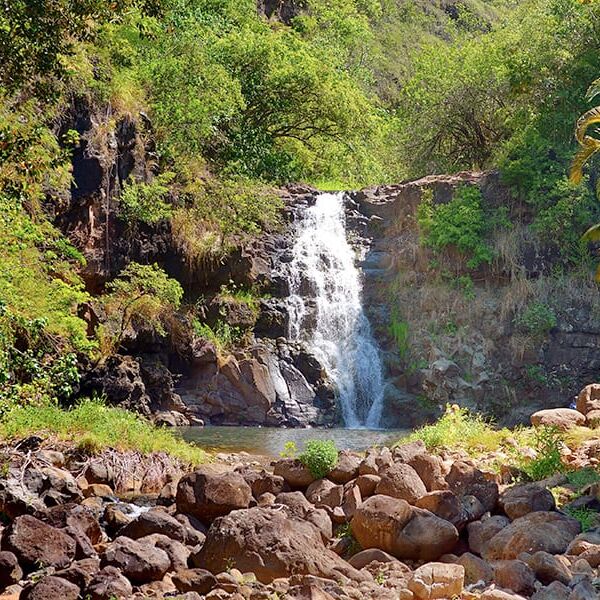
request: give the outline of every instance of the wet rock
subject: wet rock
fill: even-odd
[[[492,537],[482,550],[482,556],[487,560],[514,559],[522,552],[531,552],[543,551],[553,554],[563,554],[570,543],[580,531],[580,525],[576,520],[556,512],[534,512],[521,517],[502,529]]]
[[[204,545],[197,556],[196,563],[203,565],[214,573],[220,573],[233,563],[239,570],[253,572],[259,581],[268,583],[279,577],[288,577],[293,574],[310,574],[332,578],[347,577],[360,581],[365,580],[365,575],[356,570],[330,550],[325,548],[319,530],[311,524],[289,516],[284,511],[257,507],[242,511],[235,511],[224,517],[217,519],[210,528]]]
[[[519,518],[531,512],[544,511],[550,511],[556,508],[554,497],[549,490],[535,483],[519,485],[509,488],[502,493],[499,498],[499,506],[508,516],[512,520]]]
[[[130,582],[121,573],[118,568],[111,566],[106,566],[95,575],[86,589],[87,594],[91,600],[126,600],[132,596],[132,587]]]
[[[80,592],[79,588],[75,585],[61,578],[53,576],[48,576],[43,578],[32,586],[25,589],[21,596],[22,600],[78,600]]]
[[[449,598],[460,595],[462,593],[464,582],[464,569],[461,565],[432,562],[419,567],[413,574],[408,583],[409,588],[417,599],[421,600],[440,599]]]
[[[406,501],[382,495],[376,495],[366,500],[356,512],[351,522],[352,533],[363,548],[379,548],[399,558],[435,560],[452,549],[458,539],[458,532],[452,524],[425,510],[410,506]]]
[[[48,525],[30,515],[25,515],[16,518],[2,537],[2,549],[12,552],[16,555],[21,566],[28,570],[36,569],[41,564],[47,567],[63,568],[69,565],[75,557],[76,544],[72,538],[61,530]]]
[[[557,408],[555,409],[545,409],[536,412],[531,415],[531,424],[535,427],[545,426],[557,428],[564,431],[578,425],[583,425],[586,419],[585,415],[576,410],[565,408]]]
[[[101,557],[103,565],[116,567],[130,580],[134,583],[140,584],[161,579],[170,567],[171,563],[167,553],[146,542],[137,541],[124,537],[117,537],[106,549]]]
[[[225,515],[234,510],[248,507],[252,498],[251,488],[239,473],[229,472],[218,474],[206,469],[199,469],[194,472],[185,476],[179,481],[176,499],[178,511],[194,516],[207,524],[217,517]]]

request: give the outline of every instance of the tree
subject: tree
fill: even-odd
[[[142,326],[162,336],[166,334],[165,323],[174,310],[179,307],[183,296],[183,291],[180,284],[169,276],[157,265],[143,265],[131,262],[119,275],[116,279],[107,285],[109,293],[102,298],[107,317],[99,332],[102,352],[108,354],[118,349],[122,343],[127,332],[133,325]]]

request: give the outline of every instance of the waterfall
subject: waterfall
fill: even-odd
[[[362,291],[360,271],[355,264],[356,254],[346,238],[344,203],[344,193],[322,193],[317,196],[315,204],[307,209],[297,226],[296,237],[289,266],[290,294],[288,305],[290,320],[290,339],[303,340],[325,368],[335,386],[346,426],[351,428],[379,426],[383,404],[383,372],[380,354],[362,305]]]

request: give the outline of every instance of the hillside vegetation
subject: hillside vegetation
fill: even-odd
[[[110,132],[124,116],[140,123],[152,160],[147,172],[130,177],[119,192],[119,217],[130,229],[168,222],[184,254],[198,263],[220,257],[277,222],[280,203],[271,187],[296,180],[341,189],[464,169],[500,168],[504,180],[519,194],[530,230],[559,244],[566,269],[588,270],[590,261],[578,238],[598,217],[595,168],[576,186],[565,178],[575,146],[571,136],[577,116],[586,109],[585,90],[600,71],[600,7],[575,0],[476,0],[429,2],[418,0],[309,0],[279,3],[274,11],[258,9],[254,0],[119,0],[109,5],[99,0],[57,0],[47,3],[4,0],[0,17],[0,315],[0,411],[16,403],[70,402],[76,393],[81,364],[100,361],[118,349],[125,331],[136,318],[150,324],[159,337],[185,299],[185,287],[156,266],[131,264],[94,299],[104,313],[103,325],[91,333],[77,311],[99,292],[84,285],[85,258],[76,240],[66,238],[58,227],[72,195],[72,156],[85,143],[101,159],[110,149]],[[68,112],[84,104],[97,121],[86,140],[66,124]],[[466,246],[476,248],[478,262],[491,259],[481,244],[486,228],[474,228]],[[445,231],[436,231],[433,213],[429,220],[430,244],[454,243]]]

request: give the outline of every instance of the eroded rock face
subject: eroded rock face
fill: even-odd
[[[179,481],[176,498],[177,508],[181,513],[193,515],[205,523],[209,523],[217,517],[225,515],[234,510],[248,507],[252,498],[251,488],[240,474],[232,472],[220,474],[214,473],[207,469],[199,469],[193,473],[185,476]]]
[[[308,574],[330,578],[347,577],[359,581],[368,579],[364,574],[356,570],[333,552],[324,547],[319,530],[311,524],[287,515],[285,511],[257,507],[242,511],[235,511],[224,517],[217,519],[210,528],[205,543],[197,556],[197,564],[202,564],[213,573],[224,571],[233,561],[236,568],[243,572],[252,571],[260,582],[268,583],[279,577],[288,577],[293,574]]]
[[[377,495],[369,498],[358,508],[351,522],[352,533],[363,548],[379,548],[399,558],[434,560],[451,551],[458,539],[458,531],[451,523],[425,510],[410,506],[406,501],[382,495]]]

